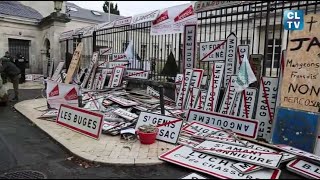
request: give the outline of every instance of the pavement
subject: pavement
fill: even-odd
[[[195,171],[168,163],[164,163],[155,165],[149,165],[143,164],[139,165],[131,164],[122,165],[116,164],[105,164],[95,163],[88,168],[83,168],[79,162],[68,160],[70,157],[74,157],[74,155],[54,139],[51,137],[30,120],[18,112],[13,108],[14,104],[10,103],[7,107],[0,107],[0,160],[0,175],[6,172],[11,172],[19,170],[33,170],[43,172],[49,178],[84,179],[84,178],[107,179],[121,179],[125,178],[132,179],[150,179],[178,179],[190,173]],[[34,100],[35,97],[39,97],[40,89],[35,90],[20,90],[22,102],[18,103],[19,104],[26,100],[30,100],[37,104],[42,99]],[[279,179],[302,179],[301,177],[286,170],[285,167],[281,167],[282,173]],[[214,177],[204,174],[196,172],[198,174],[213,179]]]
[[[46,99],[42,98],[40,99],[27,100],[15,104],[14,108],[26,117],[38,127],[75,155],[87,160],[99,163],[112,164],[143,165],[160,164],[164,162],[160,160],[159,161],[158,156],[175,147],[175,145],[170,144],[156,140],[155,144],[148,145],[144,145],[137,141],[130,143],[127,141],[120,139],[120,136],[112,136],[101,134],[99,140],[93,139],[64,127],[60,126],[55,122],[37,119],[44,113],[36,109],[40,107],[46,106]]]

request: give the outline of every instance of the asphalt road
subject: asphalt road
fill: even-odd
[[[72,156],[72,155],[43,132],[35,126],[26,118],[13,108],[13,103],[9,103],[9,105],[5,107],[0,107],[0,175],[4,173],[25,170],[32,170],[39,171],[45,174],[48,178],[53,179],[67,178],[68,179],[117,179],[121,178],[136,179],[178,179],[194,171],[175,165],[167,163],[161,165],[145,166],[126,166],[100,165],[96,164],[88,168],[81,167],[78,162],[66,160],[67,158]],[[20,100],[32,99],[38,97],[40,94],[40,90],[21,90],[21,96]],[[301,177],[289,172],[284,168],[282,168],[281,179],[301,179]],[[214,178],[205,174],[197,173],[210,178]]]

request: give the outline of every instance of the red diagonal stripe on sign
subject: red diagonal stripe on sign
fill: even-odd
[[[228,150],[218,149],[214,149],[198,148],[193,148],[193,150],[202,151],[208,151],[223,152],[233,152],[246,153],[250,154],[252,153],[267,154],[281,154],[278,152],[266,152],[250,151],[242,151]]]
[[[202,61],[210,55],[216,50],[226,43],[227,42],[225,39],[222,43],[217,46],[205,56],[199,61]]]
[[[170,124],[174,124],[174,123],[182,121],[182,119],[177,119],[175,120],[161,124],[160,124],[155,127],[160,127],[165,126]]]
[[[134,76],[135,75],[142,74],[148,71],[139,71],[141,72],[130,74],[132,75],[127,75],[127,77]]]

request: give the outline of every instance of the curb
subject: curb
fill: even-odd
[[[89,155],[86,157],[85,153],[77,153],[72,150],[68,148],[62,143],[58,140],[52,136],[46,131],[41,127],[30,119],[17,108],[16,105],[24,101],[21,101],[13,105],[14,109],[27,119],[28,119],[29,122],[33,124],[39,129],[43,132],[52,140],[58,145],[63,148],[66,152],[75,156],[80,159],[94,163],[97,163],[107,165],[112,165],[131,166],[141,166],[160,165],[165,163],[167,162],[161,161],[159,163],[159,159],[155,160],[156,159],[149,158],[149,162],[147,161],[141,161],[141,159],[135,159],[137,158],[130,159],[126,159],[122,161],[118,161],[121,159],[110,159],[106,161],[108,162],[103,162],[99,160],[95,160],[99,157],[95,156]],[[87,157],[89,156],[93,156],[91,158]],[[28,100],[23,100],[26,101]]]

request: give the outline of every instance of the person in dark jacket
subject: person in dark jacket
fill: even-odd
[[[16,59],[15,63],[18,68],[20,69],[21,73],[20,84],[25,82],[25,74],[26,62],[24,56],[20,53],[18,53]]]
[[[19,86],[19,80],[21,77],[21,72],[19,68],[10,60],[9,52],[6,52],[4,58],[3,56],[0,60],[0,73],[4,73],[10,80],[13,84],[14,91],[15,97],[11,100],[15,101],[18,101],[19,94],[18,90]]]

